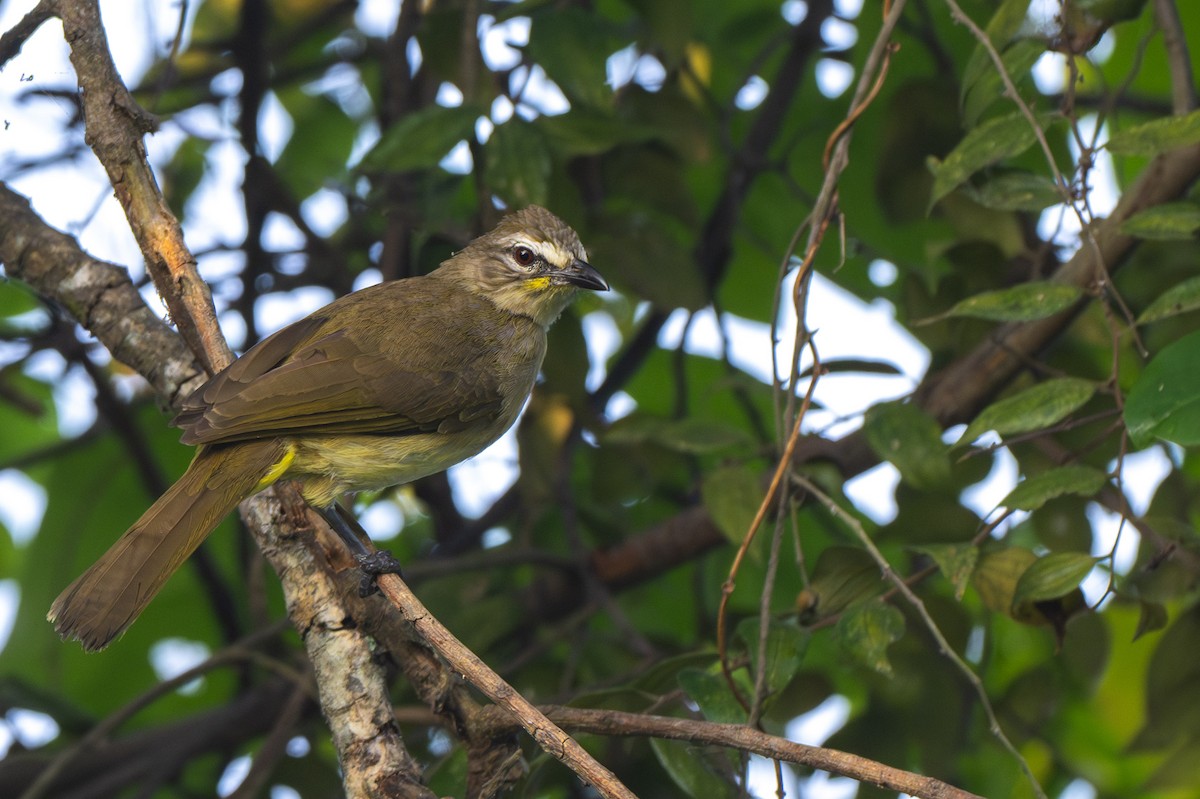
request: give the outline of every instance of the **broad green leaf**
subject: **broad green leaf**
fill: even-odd
[[[532,204],[545,205],[552,168],[549,146],[541,129],[515,115],[494,130],[485,147],[487,183],[491,189],[513,207],[522,207]]]
[[[1160,603],[1143,600],[1139,600],[1139,617],[1136,629],[1132,640],[1136,641],[1145,634],[1165,628],[1168,622],[1168,614],[1166,608]]]
[[[1169,289],[1153,301],[1139,316],[1137,320],[1137,324],[1146,324],[1198,309],[1200,309],[1200,277],[1196,277],[1187,280]]]
[[[558,153],[564,156],[596,155],[609,151],[619,145],[649,140],[658,137],[654,127],[619,118],[610,113],[585,108],[572,109],[570,113],[554,116],[541,116],[533,123],[544,131]]]
[[[1153,240],[1187,240],[1195,238],[1200,228],[1200,205],[1189,202],[1175,202],[1149,208],[1134,215],[1122,223],[1121,228],[1122,232],[1139,238]]]
[[[679,420],[674,420],[642,414],[634,414],[619,421],[611,427],[605,438],[608,443],[623,444],[654,443],[672,450],[689,454],[703,454],[716,452],[745,444],[749,440],[745,432],[734,426],[691,417]]]
[[[970,66],[978,69],[978,77],[969,84],[965,84],[962,94],[963,118],[966,126],[973,127],[985,111],[996,102],[1005,98],[1005,88],[1004,83],[992,60],[980,46],[976,50],[985,56],[976,62],[974,54]],[[1046,41],[1036,38],[1020,39],[1002,51],[1002,61],[1009,78],[1018,86],[1030,77],[1030,70],[1046,50]],[[1028,5],[1028,0],[1020,0],[1016,5]]]
[[[880,600],[861,604],[850,609],[839,620],[835,630],[835,636],[842,648],[857,661],[884,675],[891,675],[892,669],[886,654],[888,647],[903,635],[905,627],[904,616],[893,606]]]
[[[981,293],[960,301],[947,311],[922,322],[927,323],[950,317],[966,317],[997,321],[1031,321],[1047,317],[1071,307],[1082,295],[1081,289],[1071,285],[1046,281],[1036,281],[1018,285],[1011,288]]]
[[[458,142],[473,136],[475,123],[482,112],[471,106],[465,105],[456,107],[432,106],[409,114],[383,133],[382,137],[363,158],[361,168],[370,171],[384,170],[398,172],[435,167]]]
[[[873,406],[867,411],[864,421],[864,431],[868,442],[878,456],[891,462],[898,470],[905,481],[917,488],[930,489],[946,484],[951,476],[950,460],[941,438],[941,429],[935,420],[913,403],[891,402]]]
[[[1164,348],[1146,367],[1127,395],[1124,410],[1125,424],[1136,446],[1145,447],[1157,439],[1165,439],[1187,447],[1200,443],[1200,367],[1200,330],[1187,335]]]
[[[985,606],[991,611],[1011,615],[1018,582],[1025,571],[1037,560],[1037,556],[1030,550],[1022,547],[1006,547],[981,554],[971,580],[972,584],[978,592]]]
[[[1144,155],[1153,156],[1180,147],[1200,142],[1200,110],[1180,116],[1172,116],[1159,119],[1119,132],[1111,137],[1106,146],[1110,152],[1121,155]]]
[[[349,117],[336,102],[323,95],[313,95],[303,90],[294,88],[280,94],[281,101],[294,121],[293,133],[274,165],[277,173],[297,199],[307,198],[323,186],[325,182],[342,176],[345,172],[359,128],[357,122]]]
[[[1053,469],[1020,482],[999,504],[1005,508],[1032,511],[1043,506],[1047,501],[1068,494],[1088,497],[1098,492],[1108,480],[1107,475],[1098,469],[1081,465],[1069,465]]]
[[[734,787],[725,776],[717,773],[714,768],[715,764],[705,751],[687,743],[653,737],[649,742],[657,760],[675,784],[685,793],[695,799],[732,799],[736,794]]]
[[[583,100],[586,105],[601,106],[611,103],[613,92],[607,77],[607,58],[624,44],[613,29],[605,23],[604,18],[581,8],[566,6],[534,15],[526,51],[546,72],[550,79],[556,82],[571,101]]]
[[[979,547],[971,543],[961,544],[937,544],[917,546],[912,548],[932,558],[939,569],[955,588],[956,599],[961,600],[979,558]]]
[[[1095,392],[1095,386],[1092,382],[1078,378],[1055,378],[1038,384],[988,406],[968,426],[955,446],[967,445],[984,432],[991,430],[1002,436],[1018,434],[1043,429],[1059,422],[1089,401]]]
[[[1026,172],[1008,172],[990,179],[977,188],[968,186],[964,187],[970,197],[983,206],[997,210],[1037,212],[1062,201],[1062,195],[1055,182],[1045,176]]]
[[[746,712],[731,692],[728,684],[722,675],[696,668],[687,668],[680,671],[677,676],[678,684],[697,705],[707,720],[718,723],[745,723],[747,717]]]
[[[973,175],[980,170],[1003,159],[1022,153],[1036,141],[1037,132],[1019,111],[1004,116],[988,120],[969,132],[955,148],[939,163],[933,164],[934,184],[931,194],[930,207]],[[1045,113],[1037,118],[1038,127],[1044,130],[1054,117]]]
[[[765,491],[762,480],[756,472],[742,465],[731,465],[717,468],[706,475],[701,488],[702,501],[718,527],[730,542],[738,544],[745,538],[763,500]]]
[[[766,649],[765,684],[769,693],[773,694],[786,686],[800,670],[811,634],[794,623],[784,621],[772,623],[767,633]],[[758,667],[760,625],[758,619],[751,617],[743,620],[737,627],[737,634],[747,648],[751,662],[751,680],[755,681]]]
[[[885,587],[878,565],[868,553],[860,548],[845,546],[831,546],[823,550],[818,557],[809,586],[801,595],[800,601],[801,621],[805,623],[836,614],[853,604],[881,593]]]
[[[43,307],[36,294],[30,287],[23,283],[4,276],[0,274],[0,317],[8,317],[20,315]]]
[[[1021,573],[1015,587],[1012,603],[1014,607],[1024,602],[1036,602],[1054,599],[1065,596],[1075,589],[1096,564],[1097,559],[1087,553],[1069,552],[1055,552],[1040,558]]]

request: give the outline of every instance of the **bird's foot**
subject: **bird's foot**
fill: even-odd
[[[356,556],[362,577],[358,592],[361,597],[367,597],[379,592],[377,577],[383,574],[402,574],[402,567],[399,561],[387,550],[376,550],[368,554]]]

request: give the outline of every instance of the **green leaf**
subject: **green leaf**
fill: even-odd
[[[845,546],[830,546],[823,550],[818,557],[809,586],[801,597],[808,597],[802,604],[801,621],[805,623],[837,614],[852,604],[877,595],[885,589],[878,565],[870,554],[860,548]]]
[[[582,100],[586,105],[599,106],[611,103],[613,92],[607,78],[607,58],[624,44],[602,17],[579,8],[568,6],[533,15],[528,44],[526,50],[536,63],[544,68],[548,76],[557,83],[570,100]]]
[[[1092,382],[1078,378],[1058,378],[1045,381],[993,404],[984,409],[969,425],[954,447],[968,444],[990,429],[1002,436],[1018,434],[1046,428],[1062,420],[1089,401],[1095,392],[1095,387]]]
[[[979,558],[979,548],[970,542],[961,544],[937,544],[917,546],[912,548],[932,558],[939,569],[955,588],[955,598],[961,601]]]
[[[1074,590],[1093,568],[1098,559],[1086,553],[1072,552],[1055,552],[1040,558],[1029,566],[1020,576],[1016,584],[1012,601],[1014,607],[1023,602],[1036,602],[1054,599],[1065,596]]]
[[[1003,159],[1020,154],[1037,140],[1037,132],[1021,112],[1016,112],[989,120],[970,131],[942,162],[933,164],[934,183],[931,194],[930,207],[978,171]],[[1043,114],[1037,118],[1038,127],[1044,130],[1054,117],[1048,114]]]
[[[549,146],[541,129],[515,116],[494,130],[485,147],[486,157],[486,176],[489,187],[513,207],[521,207],[533,204],[544,205],[547,199],[552,166]]]
[[[884,675],[891,675],[892,669],[886,654],[888,647],[903,635],[905,627],[904,617],[899,610],[880,599],[853,607],[842,616],[835,628],[835,636],[842,648],[857,661]]]
[[[784,688],[800,670],[811,634],[796,624],[784,621],[772,623],[767,633],[766,649],[765,684],[768,692],[772,694]],[[752,675],[757,675],[758,663],[760,626],[758,618],[746,618],[737,626],[737,634],[746,646],[750,657]]]
[[[1187,447],[1200,443],[1200,369],[1196,368],[1200,360],[1200,330],[1187,335],[1164,348],[1146,367],[1127,395],[1124,412],[1126,426],[1136,446],[1145,447],[1157,439],[1165,439]]]
[[[935,420],[913,403],[890,402],[873,406],[867,411],[864,421],[864,431],[869,444],[878,456],[891,462],[898,470],[905,481],[916,488],[929,489],[944,485],[949,481],[951,470],[949,457],[941,438],[941,429]]]
[[[292,134],[275,164],[276,171],[297,199],[308,198],[331,179],[344,175],[359,128],[357,123],[346,114],[339,105],[324,95],[312,95],[300,89],[290,89],[280,94],[280,100],[293,119],[294,126]]]
[[[680,671],[677,676],[678,684],[696,704],[707,720],[718,723],[745,723],[747,718],[746,712],[731,692],[728,684],[722,675],[696,668],[687,668]]]
[[[458,142],[474,136],[474,125],[482,112],[471,106],[466,105],[455,107],[432,106],[409,114],[386,131],[381,138],[362,160],[361,168],[370,171],[384,170],[398,172],[435,167]]]
[[[1200,142],[1200,109],[1181,116],[1172,116],[1159,119],[1121,131],[1111,136],[1106,146],[1111,153],[1122,155],[1144,155],[1153,156],[1180,147]]]
[[[1044,176],[1026,172],[1008,172],[992,178],[977,188],[968,185],[964,187],[968,196],[985,207],[998,210],[1037,212],[1062,201],[1062,195],[1054,181]]]
[[[1011,615],[1018,582],[1025,571],[1037,560],[1037,556],[1029,549],[1021,547],[1003,547],[981,555],[971,579],[972,584],[978,592],[985,606],[991,611]]]
[[[1005,508],[1032,511],[1043,506],[1047,501],[1065,495],[1094,496],[1107,481],[1108,477],[1104,472],[1091,467],[1079,465],[1069,465],[1053,469],[1020,482],[999,504]]]
[[[1200,205],[1189,202],[1173,202],[1152,207],[1133,215],[1122,223],[1121,230],[1126,234],[1149,240],[1189,240],[1195,238],[1200,228]]]
[[[619,118],[610,113],[587,108],[572,109],[568,114],[539,117],[534,124],[543,130],[554,145],[555,150],[565,157],[584,155],[597,155],[608,151],[622,144],[641,142],[656,138],[658,134],[653,127]]]
[[[990,56],[979,45],[977,51],[983,53],[984,57],[976,62],[974,54],[970,66],[976,70],[977,75],[970,84],[965,83],[962,94],[963,118],[968,127],[973,127],[985,111],[997,101],[1005,97],[1004,83]],[[1019,40],[1003,50],[1002,59],[1006,72],[1016,85],[1020,85],[1023,80],[1029,78],[1030,70],[1046,50],[1044,39],[1028,38]],[[1028,5],[1028,0],[1020,0],[1015,5]]]
[[[705,751],[687,743],[657,738],[652,738],[650,742],[651,748],[660,764],[674,783],[689,796],[699,799],[732,799],[735,795],[735,790],[727,777],[716,773],[713,760]]]
[[[1137,320],[1138,325],[1145,324],[1195,310],[1200,308],[1200,276],[1185,281],[1169,289],[1153,301],[1139,316]]]
[[[924,325],[949,317],[966,317],[997,321],[1031,321],[1047,317],[1071,307],[1082,296],[1082,290],[1076,286],[1046,281],[1035,281],[1018,285],[1011,288],[987,292],[972,296],[957,303],[946,312],[922,321]]]
[[[1168,614],[1165,606],[1159,603],[1145,600],[1139,600],[1139,619],[1132,640],[1135,641],[1147,633],[1163,629],[1167,626]]]
[[[731,465],[715,469],[704,478],[701,489],[702,500],[719,529],[731,543],[738,544],[745,538],[763,500],[765,491],[761,478],[756,472],[742,465]]]

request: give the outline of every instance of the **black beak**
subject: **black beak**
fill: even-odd
[[[576,260],[561,272],[561,277],[564,281],[577,287],[599,291],[609,291],[609,286],[600,274],[589,264],[581,260]]]

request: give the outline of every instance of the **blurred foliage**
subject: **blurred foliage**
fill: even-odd
[[[749,529],[788,431],[785,388],[768,384],[729,346],[738,317],[764,329],[792,312],[793,241],[823,184],[822,151],[840,121],[882,23],[878,3],[646,0],[406,3],[383,33],[346,0],[266,2],[267,26],[248,29],[239,2],[160,4],[192,16],[177,52],[162,49],[135,92],[174,142],[157,165],[164,190],[187,230],[217,243],[197,260],[250,339],[263,334],[254,311],[263,295],[315,286],[342,294],[359,279],[424,273],[496,219],[499,207],[542,203],[573,224],[618,295],[583,299],[554,330],[542,382],[520,427],[516,502],[499,502],[484,528],[464,516],[441,479],[360,499],[358,510],[397,520],[403,534],[387,543],[436,615],[532,700],[745,722],[716,657],[716,613],[735,550]],[[1017,761],[995,740],[982,705],[911,606],[892,592],[852,528],[860,526],[917,594],[944,637],[980,677],[1000,724],[1050,797],[1082,780],[1100,797],[1187,797],[1200,785],[1199,462],[1188,448],[1200,441],[1197,207],[1192,196],[1139,213],[1124,226],[1140,243],[1095,292],[1053,282],[1053,271],[1079,247],[1063,191],[1087,214],[1109,208],[1094,165],[1111,162],[1117,198],[1135,184],[1155,155],[1200,142],[1200,117],[1171,105],[1194,76],[1172,66],[1155,7],[1175,5],[1197,70],[1200,3],[1163,3],[964,0],[962,8],[988,34],[990,54],[941,0],[912,0],[903,11],[886,79],[853,128],[849,166],[839,180],[839,217],[814,261],[818,273],[864,305],[885,303],[931,357],[930,375],[965,358],[1004,325],[1080,310],[1063,334],[979,406],[929,412],[907,382],[839,428],[819,406],[807,423],[795,467],[845,509],[838,515],[799,491],[750,545],[729,601],[732,680],[745,697],[762,685],[757,721],[769,733],[836,696],[850,709],[828,744],[988,796],[1032,796]],[[44,491],[48,509],[29,541],[0,534],[0,573],[20,591],[16,622],[0,658],[3,710],[46,713],[60,734],[33,752],[15,741],[0,771],[66,751],[99,720],[151,689],[166,640],[194,642],[213,653],[284,615],[277,583],[228,522],[119,643],[97,656],[57,641],[43,616],[53,596],[133,521],[190,457],[135,378],[21,285],[0,281],[0,468],[18,471]],[[734,796],[744,768],[739,757],[669,741],[583,739],[640,797]],[[292,633],[273,637],[259,659],[228,663],[139,710],[119,736],[196,724],[251,697],[280,672],[303,670],[303,650]],[[232,758],[258,755],[268,727],[244,723],[212,745],[100,790],[105,795],[209,795]],[[337,759],[316,711],[307,711],[268,778],[308,798],[337,792]],[[468,758],[443,729],[404,722],[405,739],[439,794],[463,795]],[[578,796],[573,777],[530,746],[520,796]],[[1125,478],[1134,451],[1156,454],[1166,474],[1142,517],[1130,506]],[[1003,458],[1023,481],[985,517],[963,498]],[[861,508],[841,490],[845,480],[884,462],[899,483]],[[696,507],[713,522],[650,551],[630,547]],[[892,341],[866,339],[843,368],[898,372]],[[696,352],[659,333],[719,320],[723,340]],[[290,121],[271,146],[246,144],[267,103]],[[96,404],[87,429],[63,435],[55,400]],[[230,162],[244,165],[236,196],[212,197]],[[999,57],[1031,115],[1014,106],[992,56]],[[607,330],[616,338],[606,352],[588,348],[584,333]],[[1116,558],[1113,513],[1137,560]],[[83,140],[78,120],[67,122],[63,159]],[[804,394],[810,375],[789,382],[785,352],[778,381]],[[394,698],[402,710],[417,700],[398,678]],[[63,378],[79,377],[94,390],[65,393]],[[80,780],[104,767],[81,757]],[[891,498],[895,518],[872,521]],[[289,235],[264,235],[267,219]]]

